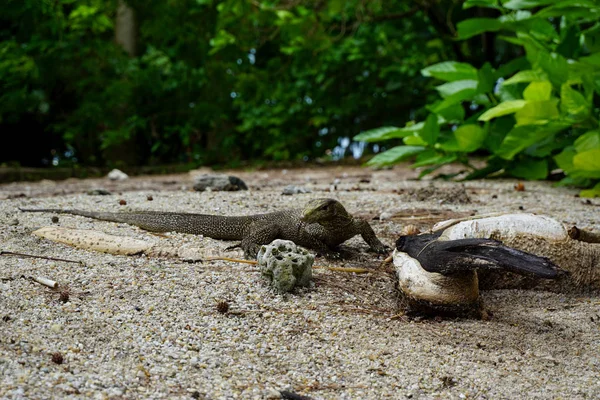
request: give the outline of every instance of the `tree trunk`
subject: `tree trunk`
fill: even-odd
[[[129,55],[131,57],[135,56],[136,46],[136,27],[134,10],[123,0],[119,0],[118,5],[115,24],[115,40]]]

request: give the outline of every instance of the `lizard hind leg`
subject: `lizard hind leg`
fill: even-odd
[[[256,259],[258,253],[262,245],[270,244],[274,240],[279,238],[280,234],[280,229],[277,225],[271,224],[261,225],[250,230],[248,234],[243,238],[240,245],[244,252],[245,259]]]

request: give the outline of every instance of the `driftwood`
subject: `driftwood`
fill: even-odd
[[[99,231],[78,229],[49,226],[41,228],[33,232],[34,235],[53,241],[73,246],[77,248],[101,252],[118,255],[137,255],[144,254],[150,256],[157,256],[181,258],[187,261],[202,261],[203,252],[201,248],[185,246],[171,246],[160,244],[158,241],[137,239],[131,237],[111,235]]]

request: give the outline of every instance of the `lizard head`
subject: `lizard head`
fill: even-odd
[[[329,222],[343,220],[350,220],[351,217],[340,202],[336,200],[327,198],[320,198],[318,199],[312,200],[307,203],[303,211],[302,221],[308,223],[313,223],[326,224]]]

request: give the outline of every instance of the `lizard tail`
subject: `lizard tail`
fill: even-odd
[[[81,216],[102,220],[110,221],[115,222],[123,222],[119,216],[122,213],[101,212],[87,211],[83,210],[71,209],[35,209],[19,208],[20,211],[25,212],[51,213],[66,214]]]
[[[178,232],[202,235],[216,239],[229,240],[241,240],[248,225],[253,222],[252,218],[239,216],[225,216],[185,213],[150,211],[116,212],[101,212],[72,209],[19,209],[24,212],[44,212],[66,214],[81,216],[100,220],[130,224],[152,232]]]

